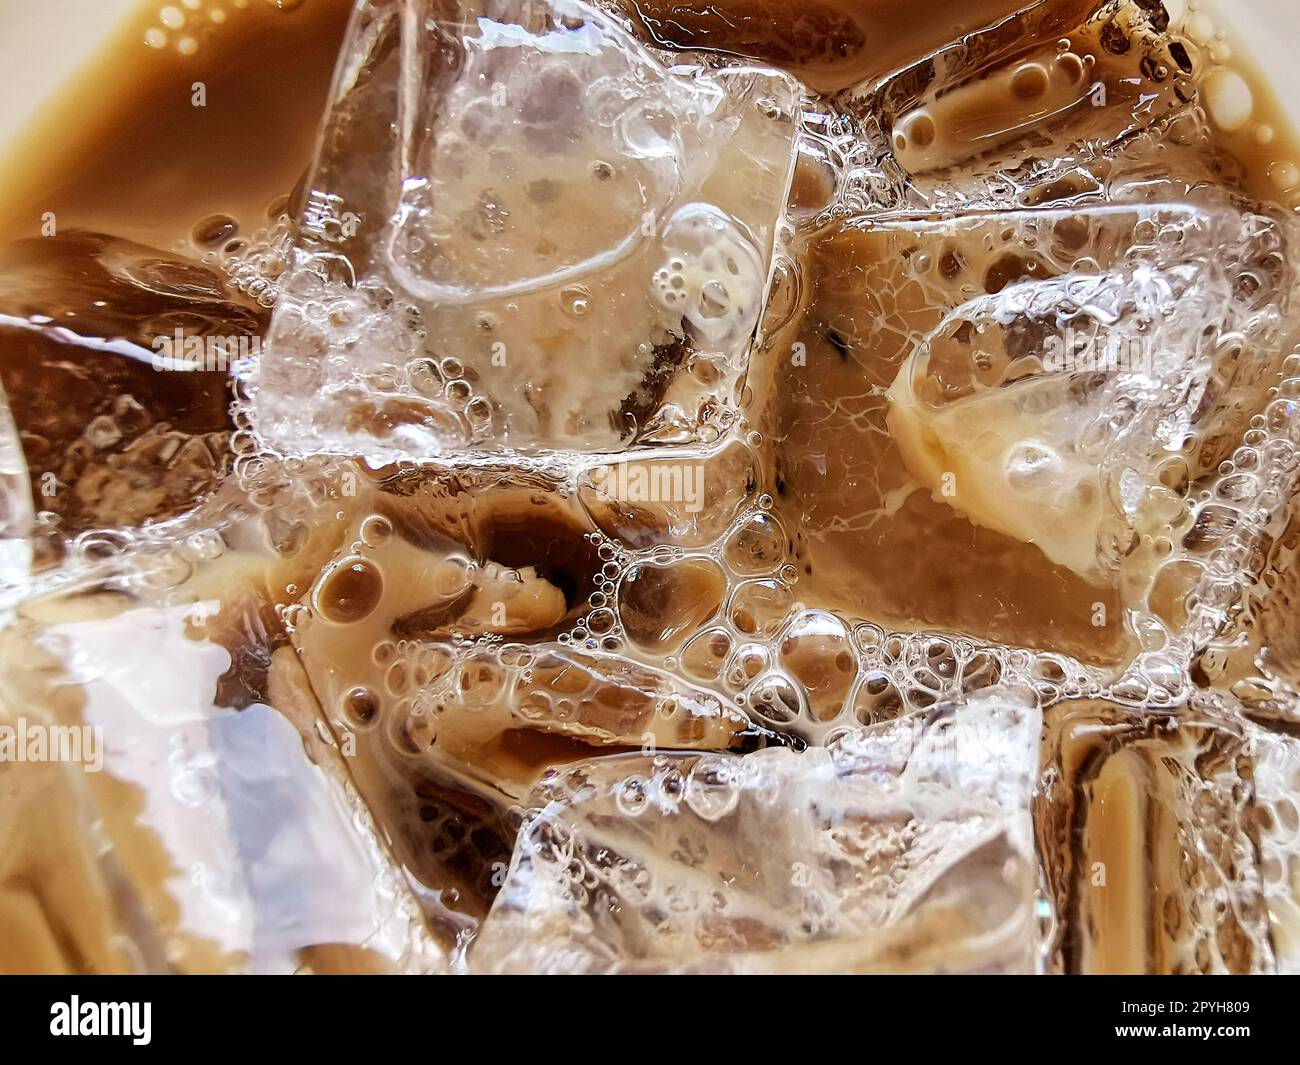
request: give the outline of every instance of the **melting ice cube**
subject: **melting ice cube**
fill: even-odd
[[[506,882],[471,954],[471,966],[498,971],[987,971],[1032,969],[1035,877],[1029,806],[1036,771],[1040,712],[1018,693],[998,689],[927,714],[851,732],[829,747],[797,753],[772,748],[742,758],[723,754],[614,757],[553,769],[529,801],[535,814],[521,833]]]
[[[276,447],[290,453],[336,448],[383,459],[418,458],[460,449],[618,450],[634,442],[670,443],[715,439],[734,417],[735,393],[765,298],[773,242],[791,172],[797,85],[785,75],[754,68],[665,67],[607,15],[574,0],[455,6],[377,0],[361,6],[353,22],[315,170],[303,236],[276,307],[254,406],[260,432]]]

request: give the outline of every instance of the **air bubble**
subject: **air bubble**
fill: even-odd
[[[560,294],[561,303],[564,310],[569,316],[578,319],[585,318],[590,310],[591,302],[591,293],[585,285],[573,285],[563,289]]]
[[[1012,74],[1011,89],[1013,96],[1021,100],[1031,100],[1043,95],[1047,92],[1049,85],[1049,73],[1040,63],[1025,63]]]
[[[377,547],[386,543],[391,536],[393,531],[392,523],[385,517],[381,515],[372,515],[363,521],[360,529],[361,537],[364,543],[372,547]]]
[[[1250,86],[1240,74],[1227,68],[1217,70],[1210,74],[1204,84],[1204,96],[1210,116],[1216,125],[1225,132],[1235,132],[1246,127],[1252,116],[1254,108],[1254,98]]]
[[[355,687],[347,692],[343,699],[342,710],[345,717],[352,726],[363,729],[371,726],[377,721],[380,709],[378,701],[372,692],[364,687]]]
[[[362,620],[370,614],[378,604],[383,592],[383,580],[379,570],[372,562],[361,558],[343,559],[329,570],[321,582],[315,596],[316,609],[320,615],[330,621],[341,624],[350,624]]]
[[[615,801],[620,812],[631,817],[636,817],[646,810],[649,803],[648,782],[644,777],[634,776],[624,780],[615,793]]]
[[[740,799],[740,782],[737,767],[732,760],[723,757],[706,755],[698,760],[689,772],[685,787],[685,802],[696,815],[707,822],[720,820],[734,810]]]

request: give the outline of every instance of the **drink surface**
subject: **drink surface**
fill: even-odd
[[[980,0],[970,3],[524,2],[196,0],[142,12],[20,139],[0,185],[0,375],[13,425],[0,421],[6,487],[1,688],[0,969],[7,971],[513,971],[1274,971],[1300,968],[1297,829],[1300,675],[1295,608],[1300,147],[1266,79],[1214,11],[1147,0]],[[58,727],[102,737],[102,766],[17,754]]]

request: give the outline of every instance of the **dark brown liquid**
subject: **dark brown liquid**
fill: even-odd
[[[174,517],[214,490],[229,468],[230,388],[227,371],[159,372],[151,365],[159,336],[260,338],[269,318],[267,310],[231,287],[220,269],[194,260],[215,248],[237,253],[243,239],[286,217],[291,194],[306,173],[350,6],[348,0],[315,0],[288,12],[258,0],[216,24],[204,17],[193,54],[182,55],[173,44],[159,51],[144,42],[157,18],[148,8],[127,23],[54,102],[37,114],[6,156],[0,191],[0,317],[0,373],[25,451],[37,511],[55,516],[38,541],[41,562],[57,560],[66,539],[82,531]]]

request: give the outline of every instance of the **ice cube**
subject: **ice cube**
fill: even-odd
[[[631,442],[715,440],[735,416],[734,394],[764,302],[778,220],[790,179],[797,84],[785,75],[754,68],[665,67],[608,16],[575,0],[453,7],[415,0],[362,3],[354,18],[313,178],[302,234],[273,321],[253,406],[260,431],[276,448],[292,453],[334,448],[386,459],[422,457],[459,450],[620,450]]]
[[[1142,5],[1113,1],[1102,4],[1070,34],[1043,41],[1037,50],[993,61],[969,61],[977,45],[967,40],[951,47],[932,68],[929,83],[921,86],[905,72],[883,90],[896,159],[909,175],[944,170],[1025,140],[1037,149],[1045,133],[1067,132],[1067,141],[1112,143],[1186,105],[1194,92],[1192,61],[1185,41],[1168,33],[1168,20]],[[899,103],[915,91],[924,94],[921,103],[900,112]]]
[[[1187,596],[1173,591],[1168,542],[1195,530],[1196,491],[1213,487],[1278,382],[1295,290],[1291,232],[1281,221],[1227,205],[1141,204],[844,221],[808,233],[803,260],[803,298],[786,321],[768,323],[764,358],[751,378],[752,416],[769,444],[767,485],[794,544],[801,596],[894,629],[931,628],[1066,653],[1097,664],[1125,662],[1137,651],[1126,610],[1144,605],[1152,580],[1162,575],[1162,605]],[[1187,624],[1167,610],[1171,633]],[[1258,509],[1278,502],[1275,488]]]
[[[238,355],[256,350],[266,313],[226,288],[220,273],[163,251],[98,234],[70,231],[58,235],[12,242],[0,250],[0,370],[26,461],[37,518],[34,543],[38,570],[62,558],[79,534],[159,523],[187,514],[215,491],[230,468],[231,370]]]
[[[694,971],[1026,971],[1034,968],[1034,872],[1029,809],[1041,719],[1039,711],[1016,692],[996,691],[919,716],[850,732],[826,749],[760,751],[742,759],[724,754],[616,756],[554,769],[538,785],[501,894],[470,954],[471,967],[483,971],[597,972]]]
[[[1291,735],[1247,724],[1246,729],[1251,745],[1254,797],[1259,828],[1260,872],[1278,973],[1300,973],[1300,885],[1295,872],[1300,865],[1300,741]],[[1207,701],[1237,713],[1242,708],[1232,700],[1216,693],[1205,697]]]
[[[1144,265],[1107,274],[1027,282],[972,301],[952,312],[905,362],[889,391],[888,427],[907,472],[938,501],[945,501],[973,523],[1038,547],[1049,559],[1098,586],[1112,584],[1130,547],[1145,493],[1155,486],[1153,471],[1162,453],[1181,449],[1191,411],[1200,406],[1208,363],[1206,328],[1229,295],[1225,280],[1210,268],[1192,265],[1163,270]]]
[[[1045,5],[956,41],[883,81],[871,81],[846,94],[840,105],[854,118],[859,145],[847,162],[841,196],[855,214],[924,206],[936,210],[1001,207],[1088,195],[1159,154],[1159,170],[1203,180],[1215,177],[1209,131],[1195,107],[1199,82],[1208,69],[1200,48],[1173,27],[1162,7],[1124,0],[1099,0],[1085,5]]]
[[[1252,709],[1256,717],[1287,723],[1300,723],[1300,569],[1296,553],[1300,548],[1300,495],[1293,495],[1278,519],[1278,532],[1237,576],[1242,586],[1242,604],[1199,656],[1196,665],[1206,682],[1228,689]],[[1281,450],[1292,478],[1300,462],[1293,444],[1285,439],[1268,441],[1275,451]],[[1258,485],[1248,472],[1243,488],[1258,490]]]
[[[679,51],[706,50],[758,60],[790,71],[816,92],[830,94],[902,68],[948,44],[991,26],[1001,25],[1003,36],[1012,37],[1012,31],[1057,33],[1075,24],[1097,0],[968,0],[957,6],[933,0],[912,4],[878,3],[865,6],[838,0],[804,0],[796,11],[789,11],[776,0],[725,0],[709,3],[683,3],[678,0],[607,0],[604,6],[626,14],[634,31],[645,43]]]
[[[1170,713],[1086,701],[1061,703],[1045,712],[1043,778],[1034,807],[1038,845],[1059,922],[1049,955],[1049,969],[1072,973],[1244,973],[1272,970],[1274,962],[1260,866],[1253,837],[1251,743],[1244,723],[1207,705]]]
[[[0,703],[5,729],[31,733],[58,727],[80,736],[79,762],[15,766],[9,774],[0,839],[39,833],[40,843],[17,848],[7,842],[0,878],[0,924],[25,931],[4,941],[2,969],[24,971],[290,972],[327,966],[331,951],[382,970],[421,972],[445,969],[445,957],[430,937],[419,908],[351,789],[338,754],[315,742],[309,761],[304,744],[317,734],[316,714],[294,720],[284,686],[286,715],[260,702],[237,711],[214,705],[230,655],[215,642],[191,636],[197,606],[125,605],[121,596],[84,589],[27,604],[24,611],[44,624],[35,634],[30,623],[2,633],[4,654],[40,665],[14,676]]]

